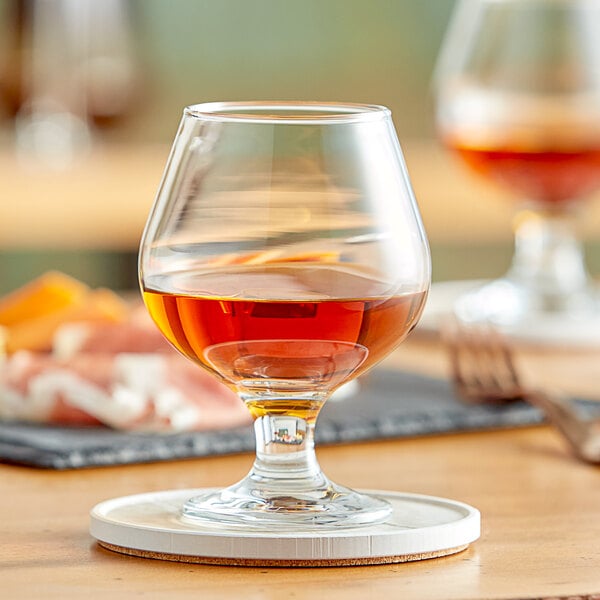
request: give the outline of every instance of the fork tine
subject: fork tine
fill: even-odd
[[[458,329],[458,325],[453,319],[445,323],[441,329],[441,336],[447,350],[450,362],[451,379],[459,396],[468,401],[473,400],[469,383],[470,379],[464,373],[465,364],[469,363],[460,357],[466,352],[466,344],[460,339],[460,335]]]
[[[503,336],[489,326],[472,326],[453,320],[442,329],[442,336],[449,353],[452,377],[457,391],[462,398],[471,403],[487,403],[494,402],[503,404],[522,399],[522,390],[517,372],[507,343]]]
[[[489,325],[471,329],[471,335],[477,339],[477,348],[479,360],[479,366],[486,374],[486,383],[496,396],[504,402],[520,398],[522,394],[522,390],[506,340],[499,332]]]
[[[476,354],[473,350],[473,346],[471,338],[465,334],[463,328],[459,325],[457,321],[451,320],[445,324],[441,331],[441,334],[449,354],[452,381],[459,396],[469,402],[481,402],[482,398],[479,392],[483,385],[479,377],[477,369],[472,368],[473,361]]]
[[[505,385],[509,386],[517,390],[519,394],[522,394],[522,386],[521,379],[518,374],[513,358],[513,353],[505,336],[500,333],[497,329],[489,326],[489,335],[493,341],[493,346],[497,353],[498,366],[502,365],[502,373],[505,380]]]

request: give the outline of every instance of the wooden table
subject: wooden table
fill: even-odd
[[[440,436],[320,448],[319,455],[324,470],[335,480],[359,488],[386,489],[436,495],[464,501],[482,510],[482,537],[466,551],[453,556],[414,563],[371,567],[294,569],[217,567],[164,562],[124,556],[100,549],[88,533],[89,509],[106,498],[157,490],[226,485],[243,476],[250,466],[251,456],[242,455],[156,464],[62,472],[44,471],[0,464],[0,512],[2,516],[0,556],[0,598],[19,598],[175,598],[313,599],[396,598],[425,600],[444,599],[600,598],[600,469],[574,460],[557,434],[548,427]],[[437,361],[426,344],[408,342],[397,360],[406,363],[429,355],[433,367]]]

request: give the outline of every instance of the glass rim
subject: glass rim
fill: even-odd
[[[209,102],[190,105],[184,108],[184,115],[203,120],[226,122],[262,123],[281,124],[323,124],[373,121],[390,117],[391,111],[383,105],[354,103],[293,101],[259,101],[235,102]]]

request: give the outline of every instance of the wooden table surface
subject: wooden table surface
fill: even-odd
[[[182,598],[186,597],[264,599],[353,598],[453,599],[600,598],[600,468],[581,463],[571,456],[562,440],[551,428],[543,427],[439,436],[319,448],[318,454],[324,471],[334,480],[358,488],[406,491],[452,498],[472,504],[482,512],[482,536],[468,550],[453,556],[408,564],[344,568],[245,568],[192,565],[123,556],[99,548],[88,533],[89,511],[94,504],[112,497],[152,491],[226,485],[242,477],[251,465],[251,455],[228,456],[166,463],[58,472],[0,464],[1,513],[0,577],[2,598]],[[393,361],[441,369],[442,360],[427,342],[409,341]]]

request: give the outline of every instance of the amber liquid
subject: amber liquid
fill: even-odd
[[[363,275],[333,267],[301,267],[284,265],[169,277],[145,288],[143,295],[150,314],[167,339],[184,355],[219,376],[232,387],[295,394],[317,389],[333,389],[377,363],[399,344],[417,323],[426,297],[426,291],[382,294],[383,284]],[[291,401],[279,407],[285,413],[303,417],[310,406],[310,401]],[[260,403],[254,405],[253,413],[259,417],[262,409]],[[340,298],[341,289],[350,291]]]
[[[550,207],[581,200],[600,187],[600,146],[562,149],[558,148],[545,149],[510,147],[483,147],[471,146],[456,140],[449,140],[448,145],[458,152],[463,161],[474,170],[519,194],[519,196]]]

